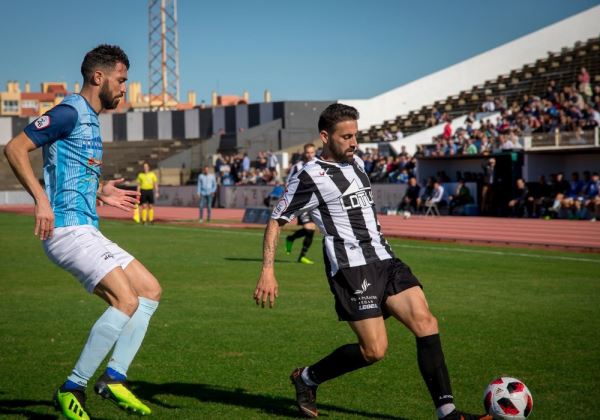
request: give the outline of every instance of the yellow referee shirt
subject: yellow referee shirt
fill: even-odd
[[[148,173],[142,172],[139,173],[137,177],[137,181],[139,185],[141,190],[153,190],[156,183],[158,183],[158,179],[153,171],[149,171]]]

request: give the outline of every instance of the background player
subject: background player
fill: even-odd
[[[142,205],[141,214],[141,220],[143,224],[147,224],[149,221],[152,225],[154,221],[154,199],[159,197],[159,188],[158,179],[154,171],[151,171],[148,163],[144,161],[143,168],[143,172],[140,172],[137,177],[137,191],[141,194],[140,199],[140,204]]]
[[[75,276],[88,291],[97,295],[110,305],[92,327],[87,341],[71,374],[55,394],[55,403],[68,419],[90,419],[85,407],[85,392],[88,382],[113,346],[114,350],[104,373],[95,384],[95,392],[126,410],[148,415],[152,411],[132,393],[126,383],[127,371],[143,340],[150,319],[157,307],[162,292],[158,281],[140,262],[100,233],[96,208],[97,199],[108,205],[130,211],[137,201],[138,193],[116,188],[122,179],[103,183],[99,181],[102,158],[102,149],[98,113],[103,109],[115,109],[125,93],[129,62],[125,53],[117,46],[101,45],[86,54],[81,67],[84,83],[80,93],[67,96],[61,103],[33,122],[7,144],[5,154],[16,176],[34,199],[35,233],[42,241],[44,250],[50,260]],[[43,147],[45,192],[34,175],[28,153],[38,147]],[[72,334],[69,328],[69,319],[64,319],[64,334]]]
[[[298,225],[303,227],[292,234],[286,237],[286,253],[291,255],[294,240],[304,237],[302,249],[298,258],[298,262],[305,264],[314,264],[314,262],[305,256],[312,243],[316,227],[315,223],[312,221],[309,211],[298,215]],[[286,184],[289,184],[292,177],[297,175],[307,163],[313,160],[316,155],[316,149],[313,143],[304,144],[304,152],[301,160],[291,167]]]
[[[438,417],[447,420],[492,419],[488,416],[477,416],[457,411],[454,405],[450,381],[442,350],[437,321],[430,311],[420,283],[405,264],[396,258],[380,231],[370,185],[362,160],[354,155],[357,147],[358,111],[352,107],[341,104],[331,104],[320,116],[318,126],[323,146],[323,155],[308,163],[290,182],[284,196],[274,210],[265,232],[263,250],[263,268],[254,293],[255,303],[265,306],[268,301],[272,307],[278,294],[278,285],[274,271],[274,262],[280,227],[302,213],[308,210],[324,235],[324,258],[330,287],[335,297],[336,311],[340,319],[347,321],[356,335],[358,342],[341,346],[316,363],[305,368],[296,368],[290,376],[295,387],[297,403],[301,413],[309,417],[317,417],[316,396],[317,387],[324,382],[358,369],[371,365],[384,357],[388,343],[384,317],[391,315],[406,326],[416,337],[418,366],[435,405]]]

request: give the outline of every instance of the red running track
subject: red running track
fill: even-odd
[[[560,220],[522,219],[477,217],[464,217],[450,216],[432,217],[416,216],[406,219],[400,216],[379,215],[383,233],[389,237],[480,244],[557,249],[564,249],[600,253],[600,222]],[[158,223],[178,222],[192,224],[198,220],[198,208],[166,207],[155,207],[155,218]],[[219,228],[239,227],[250,228],[263,228],[259,225],[241,223],[244,209],[213,209],[213,222],[202,225]],[[100,217],[118,219],[131,219],[130,214],[110,207],[98,207]],[[33,206],[0,206],[0,211],[32,214]]]

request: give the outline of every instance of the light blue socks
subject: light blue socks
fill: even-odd
[[[90,332],[88,339],[78,360],[71,374],[67,380],[82,387],[86,387],[89,380],[93,375],[103,360],[120,336],[124,328],[133,317],[131,318],[124,313],[110,306],[95,323]]]
[[[108,368],[113,370],[124,376],[126,376],[129,367],[140,347],[144,339],[150,319],[158,307],[159,302],[142,297],[139,297],[139,304],[136,311],[124,327],[116,342],[114,351],[108,364]]]

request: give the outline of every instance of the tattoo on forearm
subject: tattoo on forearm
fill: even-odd
[[[277,247],[277,242],[279,234],[279,227],[275,221],[271,220],[268,225],[265,231],[263,247],[263,267],[272,267],[274,264],[275,255]]]

